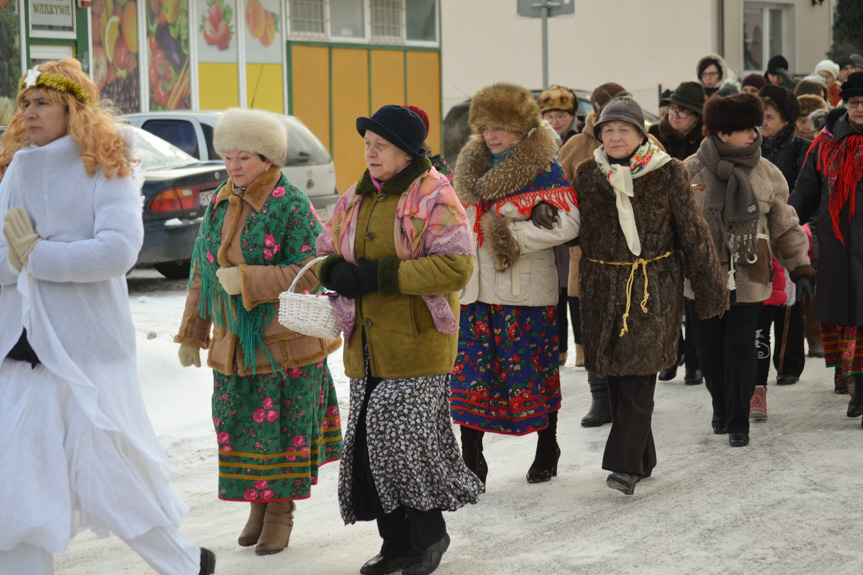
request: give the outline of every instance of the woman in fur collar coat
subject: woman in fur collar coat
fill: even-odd
[[[484,480],[488,469],[482,454],[482,436],[486,432],[520,435],[538,432],[536,457],[527,475],[528,482],[548,481],[555,473],[560,452],[556,440],[557,411],[560,407],[558,338],[555,320],[558,297],[558,277],[553,248],[576,237],[579,227],[579,213],[575,193],[554,158],[559,148],[551,128],[541,122],[539,107],[530,93],[520,86],[500,83],[482,89],[473,97],[468,122],[474,133],[461,152],[454,177],[454,187],[467,212],[473,230],[479,263],[461,296],[462,310],[458,352],[452,379],[452,417],[461,427],[463,456],[468,466]],[[529,219],[540,203],[540,210],[558,210],[557,220],[550,230],[534,225]]]
[[[695,196],[708,223],[731,294],[732,306],[722,317],[702,318],[695,322],[696,340],[702,353],[702,366],[713,403],[713,429],[716,434],[728,434],[731,447],[749,445],[750,402],[757,378],[756,327],[762,304],[771,294],[771,254],[786,268],[796,284],[798,298],[812,299],[812,288],[807,276],[815,275],[808,256],[808,240],[792,208],[787,205],[788,189],[782,173],[761,155],[761,136],[758,129],[764,119],[760,100],[752,95],[740,94],[735,96],[710,98],[705,105],[704,122],[708,132],[697,153],[686,160]]]
[[[237,541],[242,546],[254,546],[258,555],[277,553],[287,547],[293,523],[294,500],[308,498],[321,466],[341,456],[341,434],[338,404],[326,357],[340,346],[340,340],[325,340],[292,332],[275,320],[279,294],[289,287],[303,265],[314,257],[314,244],[322,227],[308,198],[279,171],[287,152],[287,136],[281,121],[267,112],[235,108],[225,111],[214,128],[214,147],[225,162],[230,179],[221,185],[205,212],[192,259],[191,278],[183,317],[175,342],[180,343],[179,357],[183,366],[201,366],[199,349],[208,349],[207,363],[214,371],[213,417],[219,445],[219,499],[250,503],[250,516]],[[301,278],[296,289],[314,291],[319,283],[310,269]]]
[[[607,485],[631,496],[637,482],[650,475],[657,461],[651,426],[656,373],[676,361],[685,274],[695,283],[697,314],[712,318],[727,307],[727,294],[710,234],[689,189],[689,175],[683,163],[668,156],[646,138],[641,109],[632,98],[615,98],[604,109],[595,129],[603,144],[594,154],[594,159],[579,164],[572,182],[578,192],[583,218],[580,243],[584,252],[581,271],[582,323],[585,340],[585,368],[590,372],[607,377],[613,421],[603,460],[603,468],[612,472],[607,479]]]

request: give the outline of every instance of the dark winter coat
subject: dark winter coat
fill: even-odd
[[[789,191],[793,191],[796,181],[805,161],[807,152],[812,142],[796,135],[796,123],[791,122],[782,129],[774,138],[762,140],[762,157],[775,165],[781,171],[787,182]]]
[[[669,155],[678,160],[684,160],[691,155],[697,152],[700,144],[704,137],[702,132],[703,124],[701,117],[686,134],[682,134],[673,128],[666,116],[659,124],[654,124],[648,129],[648,133],[656,137],[662,144]]]
[[[854,195],[839,213],[839,228],[844,240],[844,246],[835,235],[829,209],[830,189],[823,165],[818,161],[821,143],[816,140],[799,175],[789,202],[797,211],[801,222],[808,221],[817,211],[817,224],[816,228],[820,249],[816,278],[817,296],[815,303],[815,318],[822,322],[846,326],[863,326],[863,212],[860,208],[863,203],[863,178],[858,182]],[[840,142],[846,138],[863,138],[863,134],[858,133],[850,126],[845,109],[840,107],[829,114],[824,137],[834,142]],[[854,215],[850,216],[849,206],[855,197],[857,208]]]
[[[696,294],[696,307],[700,316],[705,318],[717,315],[728,307],[728,293],[710,232],[690,189],[689,174],[682,161],[672,161],[634,181],[633,209],[642,247],[641,259],[650,260],[671,253],[634,270],[631,265],[610,265],[611,262],[633,262],[637,259],[629,250],[618,220],[615,196],[609,183],[594,161],[585,161],[578,166],[573,178],[583,216],[580,241],[584,256],[581,263],[581,317],[586,369],[591,373],[602,376],[651,375],[676,362],[685,275],[692,280]],[[627,303],[627,283],[631,276],[633,280],[630,296],[630,314],[627,320],[628,332],[620,336]],[[647,314],[640,307],[645,291],[645,270],[648,280]]]

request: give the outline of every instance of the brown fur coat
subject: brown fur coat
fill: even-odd
[[[691,279],[696,293],[696,309],[702,318],[718,315],[728,307],[728,294],[710,233],[691,192],[688,171],[681,161],[672,161],[635,181],[632,204],[642,246],[641,259],[650,260],[671,252],[670,256],[650,262],[635,270],[627,322],[628,332],[621,336],[623,316],[627,306],[627,283],[633,270],[630,265],[611,265],[596,262],[632,262],[637,259],[629,250],[620,227],[612,188],[594,162],[585,162],[579,165],[573,177],[573,184],[578,193],[583,221],[580,236],[583,258],[581,264],[581,316],[586,370],[599,376],[651,375],[676,362],[683,301],[684,274]],[[644,269],[648,279],[647,314],[640,309],[645,288]]]

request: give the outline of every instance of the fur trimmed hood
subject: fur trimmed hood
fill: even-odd
[[[475,94],[471,102],[468,122],[471,129],[475,134],[481,134],[484,126],[497,127],[520,134],[526,134],[540,125],[540,108],[532,94],[524,88],[515,84],[497,83],[482,89]]]
[[[699,59],[696,65],[696,77],[700,79],[700,74],[702,70],[702,63],[707,60],[715,60],[719,65],[720,71],[722,75],[719,81],[724,81],[728,79],[736,79],[736,75],[734,73],[728,66],[723,57],[717,54],[710,53]]]
[[[213,144],[215,149],[220,156],[224,157],[225,151],[230,150],[246,151],[260,154],[275,165],[281,167],[285,164],[288,146],[288,137],[286,129],[282,121],[273,113],[257,110],[238,108],[230,108],[224,112],[214,127]]]
[[[531,130],[502,157],[496,165],[492,166],[492,156],[481,134],[474,134],[460,152],[454,175],[453,186],[460,200],[464,203],[476,203],[482,200],[490,201],[504,198],[520,192],[543,171],[554,158],[558,150],[558,145],[552,129],[544,125]]]

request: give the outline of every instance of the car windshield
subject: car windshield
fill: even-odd
[[[321,143],[298,118],[294,117],[283,116],[288,134],[288,148],[286,162],[286,166],[325,165],[331,163],[332,159],[328,151]]]
[[[171,169],[195,164],[200,161],[166,141],[142,129],[130,127],[134,131],[137,150],[137,156],[141,162],[141,166],[144,171]]]

